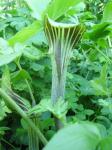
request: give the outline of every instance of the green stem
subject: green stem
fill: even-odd
[[[17,114],[21,114],[20,115],[34,131],[38,136],[44,145],[48,144],[47,143],[47,141],[43,134],[41,133],[40,129],[36,126],[35,125],[32,121],[27,115],[15,102],[11,97],[4,92],[5,91],[0,88],[0,94],[4,99],[6,102],[7,103],[9,103],[12,107],[13,108],[19,113]]]
[[[81,38],[85,30],[85,28],[83,25],[63,24],[65,23],[60,24],[59,22],[55,22],[55,21],[51,19],[47,16],[45,19],[45,33],[48,40],[49,45],[49,49],[51,52],[52,56],[52,86],[51,99],[53,104],[57,103],[57,102],[61,97],[64,101],[65,90],[65,86],[66,78],[67,68],[71,53],[71,51],[73,48]],[[55,121],[57,128],[58,129],[60,129],[62,127],[63,127],[62,121],[57,118],[56,117]]]
[[[35,106],[36,105],[36,101],[33,94],[32,90],[29,83],[27,79],[25,79],[25,81],[27,85],[27,87],[29,91],[32,102],[32,106]],[[20,61],[17,61],[17,65],[20,71],[21,69],[22,71],[22,68],[19,62]]]
[[[112,45],[110,37],[108,35],[107,40],[108,38],[108,44],[111,49],[112,47]]]
[[[25,79],[25,81],[27,85],[30,95],[30,96],[32,100],[32,106],[35,106],[36,104],[36,102],[31,88],[29,83],[27,79]]]
[[[16,147],[15,147],[10,143],[4,139],[3,138],[0,140],[7,144],[11,147],[16,150]]]
[[[30,126],[28,131],[29,139],[29,150],[39,150],[39,141],[38,136],[34,131],[34,129],[33,131],[31,127]],[[35,118],[32,118],[33,123],[37,126],[38,121],[37,118],[33,117]]]
[[[62,74],[59,76],[58,71],[60,67],[61,66],[57,65],[55,60],[53,56],[52,59],[52,84],[51,99],[54,106],[61,97],[64,101],[65,90],[66,76],[67,68],[66,66]],[[64,128],[64,126],[61,120],[55,117],[54,118],[55,120],[56,130],[61,129],[63,126]]]

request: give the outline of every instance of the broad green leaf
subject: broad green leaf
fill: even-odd
[[[42,53],[43,52],[38,49],[30,45],[30,46],[25,47],[24,52],[23,50],[23,55],[28,58],[32,60],[38,60],[44,57],[44,54]]]
[[[95,150],[95,149],[101,138],[100,132],[96,125],[92,123],[86,122],[82,122],[84,123],[77,123],[73,125],[71,125],[61,130],[56,134],[55,135],[47,145],[44,149],[45,150]]]
[[[103,17],[102,22],[105,22],[112,23],[112,1],[108,2],[106,5],[103,13]]]
[[[23,47],[21,45],[17,44],[12,48],[11,47],[10,48],[8,44],[4,39],[0,38],[0,66],[5,65],[15,60],[16,58],[21,56],[22,54]]]
[[[51,0],[25,0],[26,2],[32,10],[33,12],[33,16],[38,19],[41,20],[42,18],[43,13],[46,9],[50,1],[51,3]]]
[[[45,67],[44,65],[41,65],[37,63],[33,62],[32,64],[31,62],[30,68],[35,71],[44,71]]]
[[[18,71],[13,73],[11,77],[13,82],[17,82],[15,81],[23,79],[25,80],[26,79],[31,80],[31,78],[29,74],[26,70],[22,69]]]
[[[90,29],[92,30],[87,33],[89,36],[89,38],[93,40],[97,40],[97,39],[106,37],[110,32],[109,25],[111,24],[107,23],[103,23],[95,25],[94,25],[92,29]]]
[[[112,150],[112,136],[109,136],[107,137],[102,140],[101,141],[99,144],[98,148],[96,149],[99,150]]]
[[[13,73],[11,77],[12,77],[12,83],[14,87],[14,89],[21,91],[25,90],[26,92],[28,89],[25,79],[26,80],[32,81],[31,80],[31,78],[28,72],[23,69],[19,71],[18,71],[14,73]]]
[[[55,20],[62,16],[63,15],[72,7],[73,7],[79,3],[83,1],[79,0],[68,0],[70,1],[66,0],[61,1],[63,0],[53,0],[48,7],[46,11],[46,12],[49,16],[51,18]]]
[[[32,24],[27,27],[24,28],[12,37],[8,40],[9,45],[12,46],[13,46],[17,43],[24,43],[29,39],[39,32],[42,28],[42,26],[40,22],[38,21],[34,21]]]
[[[84,11],[84,10],[86,6],[84,2],[83,1],[79,1],[79,3],[74,6],[72,6],[74,7],[70,9],[67,13],[67,14],[71,15],[71,16],[83,11]]]
[[[73,7],[79,3],[83,1],[79,0],[74,0],[76,1],[71,0],[67,1],[69,0],[62,0],[64,1],[56,0],[37,0],[39,1],[35,0],[25,0],[26,2],[32,10],[33,12],[33,16],[38,19],[40,20],[44,20],[43,19],[46,13],[47,14],[48,14],[50,18],[54,19],[55,20],[63,15],[72,7]]]
[[[111,31],[111,28],[110,23],[112,23],[112,2],[111,1],[107,3],[104,9],[102,21],[101,23],[93,26],[93,28],[89,34],[89,37],[93,40],[95,40],[99,38],[103,38],[107,36]]]

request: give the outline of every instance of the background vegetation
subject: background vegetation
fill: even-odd
[[[41,1],[31,0],[0,0],[0,78],[0,96],[0,150],[20,150],[25,149],[36,150],[40,149],[51,150],[111,150],[112,148],[112,2],[108,0],[87,0],[83,1],[77,0],[75,2],[71,0],[68,2],[65,0],[61,1],[57,0],[45,0]],[[44,33],[44,16],[48,13],[49,17],[58,22],[65,22],[74,24],[79,23],[84,25],[86,29],[81,41],[75,46],[71,53],[71,57],[68,66],[65,97],[65,102],[60,101],[53,107],[50,102],[51,92],[52,69],[48,43]],[[55,116],[63,122],[64,126],[68,126],[57,133],[56,133],[54,117]],[[44,147],[46,140],[50,142]],[[66,116],[66,121],[62,118]]]

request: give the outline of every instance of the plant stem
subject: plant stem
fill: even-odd
[[[7,144],[11,147],[16,150],[16,147],[15,147],[10,143],[6,140],[2,138],[1,141],[2,141]],[[1,150],[1,149],[0,148],[0,150]]]
[[[36,101],[33,94],[32,90],[29,83],[27,79],[25,79],[25,81],[27,85],[27,87],[29,91],[32,102],[32,106],[35,106],[36,105]],[[21,69],[22,71],[22,68],[19,62],[20,61],[17,61],[17,65],[20,71]]]
[[[29,83],[27,79],[25,79],[25,81],[27,85],[29,91],[32,101],[32,106],[35,106],[36,104],[36,102],[31,88]]]
[[[4,99],[6,102],[7,103],[11,105],[13,109],[14,108],[18,113],[18,114],[22,115],[21,116],[27,123],[38,136],[40,140],[41,140],[44,145],[48,144],[47,143],[47,141],[43,134],[41,133],[40,129],[36,126],[35,125],[32,121],[27,115],[15,102],[9,95],[4,92],[5,91],[0,88],[0,94]]]
[[[34,132],[36,131],[32,130],[32,129],[30,126],[28,131],[29,139],[29,150],[39,150],[39,142],[38,135]],[[35,118],[32,118],[32,120],[35,125],[37,125],[38,121],[37,118],[33,117]]]
[[[47,16],[45,19],[45,33],[48,40],[49,45],[49,49],[52,55],[51,57],[52,61],[52,87],[51,98],[53,105],[57,103],[57,102],[60,98],[64,100],[65,90],[66,75],[67,71],[67,67],[70,57],[71,51],[73,48],[81,38],[85,30],[85,27],[81,25],[75,25],[75,24],[71,26],[71,24],[65,25],[67,24],[60,24],[51,19]],[[57,128],[58,129],[60,129],[62,127],[63,127],[62,121],[57,118],[56,117],[55,121]]]
[[[110,37],[108,35],[107,40],[108,38],[108,44],[111,49],[112,47],[112,45]]]
[[[60,98],[64,99],[65,91],[66,76],[66,72],[67,68],[65,68],[63,72],[60,76],[59,78],[58,71],[58,67],[61,67],[57,65],[56,66],[56,62],[54,58],[52,58],[52,86],[51,97],[53,105],[55,105]],[[62,121],[55,117],[55,122],[56,128],[57,130],[63,127],[64,126],[62,122]]]

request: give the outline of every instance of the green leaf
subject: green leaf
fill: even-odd
[[[63,120],[64,121],[63,118],[64,120],[65,115],[66,116],[68,109],[68,103],[64,101],[64,100],[60,98],[59,100],[58,98],[58,100],[54,106],[53,105],[53,109],[52,113],[58,118]]]
[[[112,99],[110,98],[104,100],[102,99],[100,99],[98,100],[99,104],[100,105],[104,107],[105,108],[107,108],[109,114],[112,114]]]
[[[84,123],[77,123],[73,125],[71,125],[59,131],[51,140],[44,149],[45,150],[75,150],[73,149],[78,150],[95,150],[95,149],[101,138],[99,130],[96,126],[95,124],[87,122],[82,122]]]
[[[105,38],[107,36],[111,34],[112,28],[112,24],[108,21],[102,21],[101,23],[93,25],[92,29],[86,34],[89,36],[90,40],[91,39],[95,41],[96,41],[101,38]],[[103,44],[104,46],[104,43]]]
[[[34,60],[38,60],[44,57],[44,54],[38,49],[33,47],[33,46],[29,46],[25,48],[23,52],[23,55],[28,58]]]
[[[5,134],[5,131],[9,130],[11,128],[5,127],[0,127],[0,136]]]
[[[95,25],[94,25],[92,29],[90,29],[92,30],[87,33],[89,36],[89,38],[96,41],[97,39],[106,37],[110,32],[110,29],[108,28],[110,24],[108,23],[103,23]]]
[[[29,74],[26,70],[22,69],[18,71],[13,73],[11,77],[13,82],[20,81],[18,80],[25,79],[23,80],[27,79],[31,81],[31,78]]]
[[[51,0],[25,0],[26,2],[32,10],[33,12],[33,16],[36,18],[40,20],[42,19],[42,16],[48,5],[50,1],[51,3]]]
[[[66,0],[62,0],[64,1],[58,0],[53,0],[49,6],[48,7],[46,11],[46,12],[50,18],[54,19],[55,20],[62,16],[63,15],[72,7],[73,7],[79,3],[83,1],[79,0],[68,0],[70,1]]]
[[[27,92],[27,85],[25,80],[27,79],[27,80],[31,81],[32,80],[28,72],[23,69],[21,70],[16,72],[12,74],[11,78],[12,80],[12,82],[14,89],[21,91],[26,90]]]
[[[99,143],[98,150],[112,150],[112,136],[108,136],[110,137],[107,137],[100,141],[102,142]]]
[[[8,66],[5,66],[4,71],[2,76],[2,80],[1,85],[2,89],[6,91],[4,92],[8,92],[8,89],[11,89],[10,76],[10,74]],[[1,98],[0,101],[0,120],[3,120],[5,116],[6,118],[7,114],[7,113],[11,113],[11,112],[7,106],[6,105],[4,101],[5,100]]]
[[[4,119],[7,115],[7,113],[11,113],[11,110],[8,108],[3,100],[4,99],[0,99],[0,121]]]
[[[7,91],[7,86],[9,90],[10,89],[11,89],[10,76],[10,74],[8,66],[5,66],[2,77],[2,80],[1,85],[2,89],[3,89]]]
[[[24,28],[12,37],[8,40],[9,45],[12,46],[13,46],[17,43],[24,43],[25,42],[39,32],[42,28],[42,26],[40,22],[38,21],[34,21],[32,24],[27,27]]]
[[[90,109],[87,109],[84,111],[86,115],[90,116],[94,114],[94,111]]]
[[[42,101],[37,105],[30,109],[28,113],[29,115],[34,114],[32,113],[38,114],[48,111],[49,111],[55,116],[60,119],[64,119],[65,116],[67,112],[68,108],[67,105],[68,107],[68,103],[66,102],[63,101],[65,100],[59,99],[55,105],[53,106],[50,99],[42,99],[44,100],[40,100]]]
[[[78,2],[77,0],[78,4],[74,5],[73,8],[70,9],[67,13],[67,14],[71,15],[71,16],[76,14],[77,16],[77,13],[84,11],[84,10],[86,6],[84,2],[85,1],[80,1]],[[75,2],[76,2],[76,1],[75,0]]]
[[[35,125],[32,121],[27,115],[21,108],[21,107],[16,104],[16,103],[4,90],[0,89],[0,95],[2,96],[6,103],[9,103],[16,112],[26,121],[30,128],[31,127],[33,129],[38,136],[40,140],[41,140],[44,145],[48,144],[47,143],[47,141],[43,134],[41,132],[37,125]]]
[[[100,75],[100,77],[93,80],[91,80],[91,84],[95,91],[96,91],[96,95],[107,95],[108,94],[107,85],[107,64],[105,64],[102,68]]]
[[[109,120],[110,119],[104,116],[97,116],[96,118],[97,122],[103,124],[106,128],[110,128],[111,124],[111,121]]]
[[[21,45],[17,44],[14,46],[14,48],[9,47],[8,43],[4,40],[5,39],[0,38],[0,66],[7,64],[13,61],[18,57],[22,55],[22,53],[23,47]]]
[[[106,5],[103,13],[103,17],[102,22],[105,22],[112,23],[112,1],[108,2]]]
[[[62,0],[64,1],[56,0],[37,0],[39,1],[35,0],[25,0],[26,2],[32,10],[33,12],[33,16],[38,19],[41,20],[43,20],[46,13],[47,14],[48,14],[50,18],[54,19],[55,20],[63,15],[72,7],[73,7],[79,3],[83,1],[79,0],[74,0],[76,1],[71,0],[67,1],[69,0]],[[64,2],[64,6],[63,4]]]
[[[73,79],[72,83],[74,80],[74,85],[76,85],[76,87],[79,87],[79,91],[80,90],[82,95],[93,95],[94,94],[94,90],[91,86],[90,82],[85,78],[79,75],[75,74],[73,75]]]
[[[47,6],[50,1],[51,0],[43,0],[43,2],[39,0],[38,1],[36,0],[29,0],[27,1],[25,0],[31,8],[31,9],[35,11],[33,12],[37,14],[36,15],[40,18],[40,17],[44,11],[43,17],[43,19],[45,14],[49,14],[49,16],[50,16],[54,19],[58,18],[61,14],[62,16],[69,8],[69,7],[73,6],[81,1],[79,0],[74,1],[70,0],[70,2],[69,2],[66,0],[65,0],[65,4],[66,4],[63,9],[62,6],[61,9],[62,8],[60,14],[56,12],[58,12],[59,12],[61,4],[60,6],[60,2],[63,4],[63,2],[59,1],[60,0],[56,0],[51,3],[51,6],[50,4],[47,11],[46,9],[45,13],[44,10],[45,8],[47,9],[47,7]],[[12,46],[16,44],[14,43],[23,43],[25,42],[36,34],[41,30],[42,30],[43,26],[40,21],[34,21],[32,24],[27,27],[24,28],[8,40],[10,46],[11,45]],[[54,12],[54,7],[56,3],[55,12],[55,13],[53,13],[55,15],[53,18],[52,11],[53,12]],[[41,4],[41,8],[40,6]]]
[[[32,113],[39,114],[45,112],[49,110],[50,111],[52,111],[53,108],[52,107],[50,99],[42,99],[44,100],[40,100],[42,101],[37,105],[30,109],[28,113],[29,115],[34,114]]]
[[[32,62],[30,68],[35,71],[44,71],[45,66],[41,65],[37,63],[33,62],[33,64]]]

